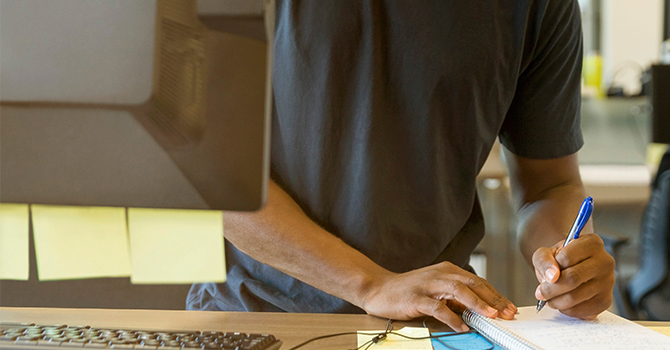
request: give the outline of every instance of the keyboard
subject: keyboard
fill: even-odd
[[[151,331],[141,330],[96,328],[87,326],[48,325],[0,323],[0,349],[15,350],[28,350],[32,349],[47,350],[82,348],[132,350],[185,350],[190,349],[213,350],[278,350],[283,343],[270,334],[248,334],[237,332],[192,331]]]

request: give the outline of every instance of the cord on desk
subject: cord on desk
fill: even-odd
[[[461,350],[448,345],[439,338],[449,337],[467,334],[476,333],[473,329],[463,332],[457,332],[448,334],[438,335],[429,334],[429,336],[419,337],[413,337],[393,331],[393,320],[389,319],[387,323],[387,327],[385,331],[380,333],[350,332],[346,332],[330,334],[325,335],[312,338],[289,349],[290,350],[298,349],[312,342],[323,339],[347,335],[356,335],[360,334],[365,335],[373,335],[374,337],[370,340],[351,350],[367,350],[373,345],[378,343],[381,341],[386,339],[389,334],[399,336],[407,339],[414,340],[435,339],[447,348],[453,350]],[[490,345],[490,347],[481,349],[482,350],[494,350],[494,345],[489,340],[485,338]]]

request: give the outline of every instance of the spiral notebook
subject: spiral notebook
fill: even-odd
[[[520,308],[514,320],[491,319],[468,309],[461,315],[466,323],[493,342],[508,350],[561,350],[572,349],[579,350],[583,349],[594,350],[670,350],[670,337],[666,336],[606,311],[599,315],[597,319],[593,321],[582,320],[566,316],[555,310],[547,307],[537,314],[534,306]]]

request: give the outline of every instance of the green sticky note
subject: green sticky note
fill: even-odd
[[[26,204],[12,204],[4,203],[0,205],[0,279],[25,280],[29,280],[29,206]]]
[[[52,280],[75,279],[107,277],[128,277],[131,271],[128,243],[125,208],[97,207],[83,207],[32,205],[32,218],[38,273],[40,281]]]
[[[223,216],[221,211],[197,210],[152,209],[128,208],[128,218],[132,263],[131,282],[147,284],[211,282],[224,282],[226,278],[225,269],[223,227]]]

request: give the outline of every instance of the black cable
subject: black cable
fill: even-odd
[[[384,332],[378,333],[354,332],[347,332],[328,334],[312,338],[287,350],[293,350],[298,349],[312,342],[323,339],[347,335],[373,335],[373,338],[353,350],[361,350],[359,349],[367,350],[373,345],[385,339],[390,334],[402,337],[407,339],[414,340],[435,339],[443,345],[452,350],[458,350],[448,345],[438,338],[456,336],[466,334],[477,333],[473,329],[463,332],[458,332],[440,335],[436,335],[430,334],[429,336],[421,337],[413,337],[393,331],[393,320],[389,319],[387,324],[387,328]],[[494,346],[488,339],[484,338],[492,346],[483,350],[492,350]],[[425,327],[425,320],[424,325]]]
[[[329,334],[312,338],[289,349],[290,350],[294,350],[302,347],[314,341],[329,338],[340,336],[358,334],[357,332],[342,332],[344,333],[339,333]]]

